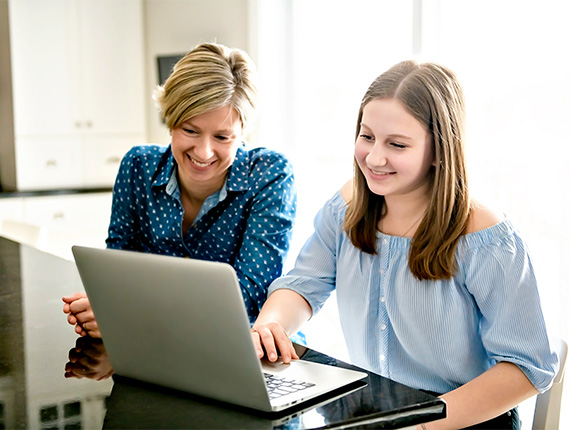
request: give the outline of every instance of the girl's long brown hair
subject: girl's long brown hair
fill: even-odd
[[[455,251],[461,235],[465,233],[470,213],[470,205],[464,151],[464,132],[465,106],[463,92],[456,77],[450,70],[433,63],[417,63],[413,61],[404,61],[394,66],[374,80],[363,98],[359,111],[356,130],[356,140],[359,135],[364,106],[374,99],[397,99],[428,131],[434,148],[435,162],[431,172],[432,192],[428,209],[411,241],[409,256],[409,267],[413,275],[420,280],[450,279],[456,271]],[[373,193],[368,188],[365,178],[355,160],[354,165],[353,196],[348,204],[344,228],[353,245],[365,252],[376,255],[376,237],[377,225],[383,214],[384,197]]]

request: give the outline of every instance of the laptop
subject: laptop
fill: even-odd
[[[336,391],[340,388],[367,377],[367,373],[296,359],[288,365],[279,362],[271,363],[257,357],[251,335],[249,321],[235,271],[230,264],[129,251],[73,246],[72,250],[80,276],[96,317],[115,374],[266,412],[278,412]],[[270,385],[290,380],[285,386],[272,391]]]

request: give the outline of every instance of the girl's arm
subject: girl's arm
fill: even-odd
[[[312,316],[312,310],[308,302],[300,295],[292,290],[284,289],[279,289],[270,294],[261,311],[252,329],[252,335],[259,359],[262,358],[265,353],[270,361],[276,361],[280,352],[283,363],[289,363],[292,359],[299,359],[288,336],[296,331]]]
[[[463,428],[492,419],[513,408],[524,400],[539,393],[517,365],[507,362],[500,362],[476,378],[456,389],[441,396],[447,402],[447,418],[416,427],[418,430],[422,429],[437,430]]]

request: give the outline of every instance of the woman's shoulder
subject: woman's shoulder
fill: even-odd
[[[162,158],[161,157],[169,150],[170,146],[169,145],[147,144],[142,144],[134,146],[127,152],[125,156],[125,160]]]
[[[237,150],[235,164],[241,164],[248,172],[258,173],[258,176],[269,177],[287,175],[293,175],[293,166],[287,156],[280,152],[263,147],[259,147],[247,149],[243,146]]]
[[[286,155],[282,153],[275,150],[264,147],[260,147],[248,148],[244,145],[245,146],[240,147],[244,154],[246,154],[251,162],[270,162],[281,161],[285,163],[289,163],[290,162]]]

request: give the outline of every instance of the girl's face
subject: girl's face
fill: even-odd
[[[200,187],[201,189],[216,190],[223,186],[229,166],[233,163],[238,147],[241,143],[242,128],[239,116],[233,107],[227,105],[196,116],[186,121],[179,127],[172,130],[172,152],[178,166],[178,172],[181,185],[191,192],[192,187]]]
[[[430,170],[434,162],[434,154],[432,142],[426,128],[410,114],[406,110],[400,102],[394,99],[374,99],[364,107],[360,131],[355,146],[355,156],[358,164],[366,179],[369,189],[375,194],[387,197],[410,195],[426,196],[430,190]]]

